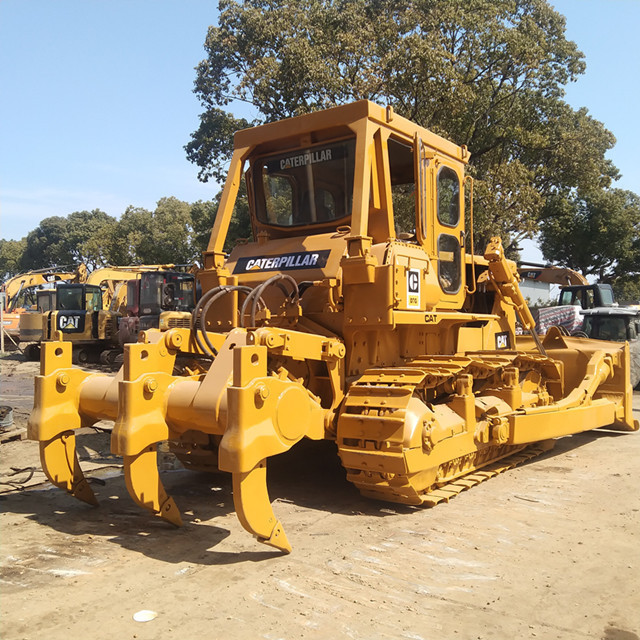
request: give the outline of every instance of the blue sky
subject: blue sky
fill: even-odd
[[[209,0],[0,0],[0,236],[11,240],[23,237],[45,217],[98,208],[118,217],[129,205],[153,209],[160,198],[171,195],[189,202],[212,199],[219,188],[214,183],[202,184],[197,179],[197,167],[188,162],[183,148],[196,128],[201,107],[192,91],[196,65],[204,56],[203,44],[208,26],[217,20],[217,1]],[[618,143],[609,156],[624,175],[616,186],[640,193],[640,169],[636,157],[640,142],[637,112],[640,106],[638,28],[640,24],[640,0],[550,0],[557,10],[567,17],[567,36],[576,42],[586,57],[587,73],[567,89],[567,100],[575,107],[585,106],[615,134]],[[540,257],[529,243],[526,258],[539,261]]]

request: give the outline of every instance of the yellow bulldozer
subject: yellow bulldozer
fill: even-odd
[[[43,468],[52,483],[91,505],[97,502],[75,454],[75,430],[103,419],[113,419],[112,452],[122,456],[127,489],[136,503],[175,525],[182,524],[178,507],[165,490],[157,466],[157,444],[167,442],[184,465],[231,472],[235,510],[242,525],[260,541],[287,552],[292,548],[270,502],[266,481],[267,459],[290,449],[303,438],[332,440],[350,481],[367,497],[413,505],[435,505],[549,447],[550,439],[604,426],[632,432],[640,427],[633,417],[627,345],[570,337],[551,329],[541,342],[518,284],[517,266],[506,259],[499,239],[493,239],[482,256],[473,255],[473,230],[465,225],[465,194],[472,203],[472,182],[464,173],[470,152],[374,103],[362,101],[237,132],[231,164],[199,280],[204,292],[193,312],[191,327],[143,331],[137,343],[125,346],[123,367],[115,377],[72,368],[70,342],[43,343],[40,375],[36,376],[34,408],[29,420],[29,437],[39,441]],[[238,246],[227,256],[223,249],[241,179],[246,180],[254,241]],[[177,356],[192,355],[194,364],[180,375],[173,373]],[[516,337],[516,315],[529,334]]]

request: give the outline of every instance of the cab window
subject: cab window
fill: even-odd
[[[293,192],[293,182],[289,177],[282,175],[269,175],[263,172],[263,192],[265,200],[265,206],[268,221],[279,226],[291,226],[293,223],[294,207]]]
[[[44,292],[38,292],[37,297],[37,307],[39,312],[44,313],[52,310],[56,306],[52,304],[52,300],[54,299],[55,293],[51,291],[46,291]]]
[[[600,289],[601,301],[603,306],[613,306],[614,304],[613,292],[612,289],[605,287],[601,287]]]
[[[572,304],[571,299],[572,301],[572,291],[568,290],[565,290],[561,292],[561,293],[559,301],[559,305],[562,306],[566,305],[570,305]]]
[[[57,291],[57,310],[82,310],[82,287],[66,287],[60,286]]]
[[[458,177],[455,171],[449,167],[444,166],[439,169],[437,180],[437,210],[439,222],[444,225],[453,227],[457,226],[460,220],[460,185]]]
[[[101,310],[102,306],[102,296],[101,291],[99,287],[91,288],[87,287],[85,299],[86,302],[85,307],[86,311],[91,312]]]
[[[627,339],[627,332],[624,319],[620,318],[603,318],[600,325],[599,339],[604,340],[619,341],[623,341]]]
[[[595,333],[595,328],[592,316],[585,316],[582,329],[588,337],[593,338],[597,337]]]
[[[401,234],[415,234],[416,220],[415,176],[414,166],[413,147],[389,138],[388,145],[392,199],[396,235]]]
[[[443,291],[447,293],[457,293],[461,285],[461,251],[459,242],[457,237],[447,234],[441,234],[438,239],[438,277],[440,285]]]
[[[255,187],[255,199],[258,219],[264,224],[282,227],[290,227],[304,225],[318,225],[347,217],[351,214],[355,163],[355,139],[325,143],[257,159],[252,168],[252,183]]]

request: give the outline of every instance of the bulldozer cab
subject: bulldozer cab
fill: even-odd
[[[191,274],[172,272],[151,272],[141,274],[139,285],[139,299],[140,315],[158,315],[164,311],[188,311],[192,309],[195,303],[194,290],[195,276]]]
[[[276,272],[289,272],[297,282],[335,279],[342,266],[345,285],[371,283],[386,276],[394,291],[389,290],[388,307],[409,310],[460,309],[465,299],[465,267],[464,167],[469,156],[466,150],[369,101],[360,102],[236,133],[235,151],[205,260],[205,267],[229,268],[236,282],[251,285],[267,279]],[[223,248],[241,176],[246,179],[254,242],[236,247],[227,261]],[[371,313],[390,324],[389,312]],[[391,284],[391,270],[400,271]]]

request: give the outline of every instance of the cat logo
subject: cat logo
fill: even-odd
[[[407,308],[420,308],[420,270],[416,269],[409,269],[407,273]]]
[[[496,333],[495,339],[496,341],[496,350],[505,349],[509,349],[510,347],[509,333],[507,332]]]
[[[78,330],[80,321],[80,316],[74,315],[58,315],[58,325],[61,330]]]

